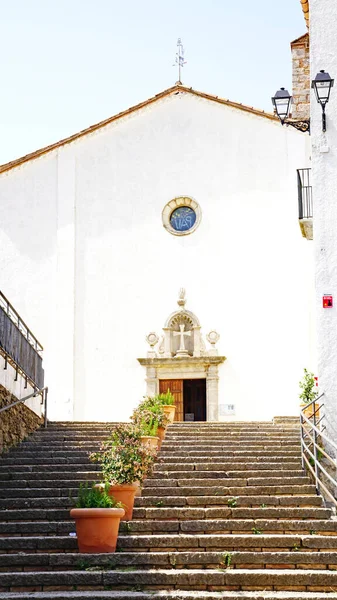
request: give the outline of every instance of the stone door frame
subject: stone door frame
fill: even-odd
[[[225,361],[227,357],[221,356],[204,356],[200,357],[186,357],[164,358],[138,358],[139,363],[146,368],[146,395],[153,396],[159,393],[159,379],[206,379],[206,416],[207,422],[212,421],[218,421],[218,408],[219,404],[218,391],[218,386],[219,378],[218,369],[219,365]]]

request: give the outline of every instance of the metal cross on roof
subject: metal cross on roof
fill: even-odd
[[[175,64],[178,65],[178,80],[175,84],[180,84],[182,83],[181,78],[181,68],[187,63],[184,59],[184,49],[182,43],[181,38],[178,38],[177,42],[177,46],[178,50],[176,53]]]

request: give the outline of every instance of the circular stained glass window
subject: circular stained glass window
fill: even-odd
[[[168,232],[176,236],[182,236],[189,235],[195,231],[199,225],[201,220],[201,210],[199,204],[193,198],[186,196],[180,196],[170,200],[164,207],[162,214],[162,219],[163,225]]]
[[[178,232],[184,232],[190,230],[194,225],[196,221],[196,213],[191,207],[187,206],[183,206],[175,209],[172,213],[170,217],[170,223],[174,230]]]

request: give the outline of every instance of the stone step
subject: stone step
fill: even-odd
[[[266,507],[244,508],[236,507],[232,508],[228,506],[226,507],[215,507],[209,508],[191,507],[179,508],[181,507],[169,508],[156,507],[140,508],[134,508],[133,519],[148,519],[159,520],[176,519],[180,520],[199,519],[295,519],[309,519],[330,520],[332,515],[331,509],[323,508],[312,508],[306,507],[302,508],[292,507]],[[0,511],[0,519],[2,514],[5,521],[6,511]],[[17,515],[19,511],[14,511]]]
[[[278,552],[282,551],[293,552],[301,551],[305,552],[316,551],[337,551],[337,535],[326,535],[274,534],[215,534],[197,534],[183,534],[177,535],[173,534],[133,535],[120,535],[118,539],[118,549],[125,551],[141,551],[146,552],[153,551],[193,551],[197,548],[199,552],[206,551],[244,551],[259,552],[263,551]]]
[[[330,519],[331,515],[331,509],[321,508],[293,508],[295,507],[263,508],[259,507],[255,508],[232,508],[228,507],[204,508],[189,507],[181,508],[178,507],[172,508],[150,507],[152,508],[135,508],[133,516],[134,520],[167,520],[215,519],[300,519],[319,520]],[[6,522],[10,523],[14,521],[18,524],[15,529],[19,530],[21,523],[24,528],[26,522],[32,522],[32,524],[43,521],[53,521],[57,519],[61,521],[70,519],[69,510],[63,509],[9,509],[7,510],[0,510],[0,533],[2,532],[1,527]],[[70,500],[68,504],[72,504]]]
[[[163,458],[161,462],[155,465],[154,472],[157,473],[168,471],[220,471],[234,471],[257,470],[270,471],[268,470],[287,471],[302,470],[300,460],[280,464],[278,461],[272,462],[264,462],[260,461],[256,462],[242,461],[236,461],[236,460],[224,462],[214,461],[216,462],[197,462],[193,461],[187,464],[185,460],[180,462],[168,462]],[[3,469],[7,467],[0,467]]]
[[[94,471],[100,471],[100,465],[91,463],[87,458],[87,463],[82,463],[70,465],[59,464],[59,461],[51,463],[44,461],[44,464],[40,465],[21,465],[13,466],[9,471],[8,467],[0,464],[0,480],[5,479],[7,480],[9,475],[11,479],[16,479],[29,474],[29,477],[36,478],[37,475],[47,478],[53,477],[54,473],[50,472],[56,470],[58,474],[67,475],[71,476],[74,472],[74,475],[77,471],[81,473],[87,471],[93,472]]]
[[[28,489],[1,491],[5,497],[0,499],[0,509],[4,510],[9,509],[42,509],[49,508],[53,509],[62,508],[69,508],[74,504],[69,495],[76,499],[78,490],[75,488],[70,490],[64,489],[45,489],[41,490],[35,489]],[[169,507],[190,506],[201,507],[228,506],[228,501],[233,502],[233,496],[221,496],[217,495],[211,496],[191,496],[185,497],[181,496],[152,496],[137,498],[135,500],[135,507]],[[236,507],[253,507],[257,508],[264,504],[269,506],[308,507],[316,506],[321,508],[322,504],[322,498],[316,495],[298,496],[266,496],[243,495],[235,497]],[[8,492],[12,492],[13,497],[8,497]]]
[[[43,554],[39,553],[27,554],[0,554],[0,572],[6,572],[9,568],[13,571],[36,570],[42,568],[55,571],[69,569],[87,570],[97,567],[112,569],[121,567],[154,568],[162,567],[167,569],[174,568],[226,568],[245,568],[262,569],[280,568],[321,569],[337,570],[337,552],[305,552],[301,551],[287,552],[255,552],[251,551],[215,552],[199,552],[196,548],[195,552],[131,552],[100,554],[59,553]]]
[[[196,451],[189,451],[185,450],[183,453],[181,450],[159,452],[160,458],[166,460],[173,459],[182,460],[186,460],[186,458],[195,460],[200,458],[206,462],[209,458],[216,459],[223,461],[230,458],[235,458],[236,461],[249,459],[260,460],[265,460],[272,459],[281,461],[288,459],[292,460],[301,458],[300,450],[290,451],[277,450],[273,451],[266,450],[251,451],[243,450],[235,450],[237,451],[230,450],[224,451],[210,450],[206,453],[204,450]]]
[[[231,452],[235,453],[243,449],[255,453],[263,451],[270,451],[274,456],[276,451],[280,451],[282,455],[286,452],[291,451],[299,456],[300,452],[300,444],[296,443],[291,443],[277,444],[262,442],[250,443],[240,442],[228,444],[215,442],[206,446],[196,442],[193,444],[181,444],[183,443],[172,444],[164,440],[161,448],[161,452],[171,454],[173,452],[177,453],[177,448],[179,448],[179,454],[183,455],[186,451],[190,454],[197,452],[208,455],[211,451],[221,452],[226,455]],[[70,447],[63,446],[65,450]],[[40,452],[44,449],[40,447]]]
[[[76,498],[78,493],[78,487],[73,487],[73,486],[72,482],[64,482],[68,485],[64,487],[60,486],[54,482],[54,486],[40,488],[38,487],[28,487],[24,488],[18,487],[0,489],[0,499],[6,499],[12,506],[13,499],[22,499],[37,498],[46,499],[54,497],[72,497]],[[70,484],[72,487],[66,487]],[[48,481],[51,485],[52,482]]]
[[[17,498],[12,498],[0,499],[0,510],[12,509],[10,510],[19,509],[37,509],[41,510],[47,508],[53,509],[62,508],[69,508],[73,506],[73,503],[68,494],[62,497],[52,497],[59,490],[49,490],[49,493],[48,497],[36,497],[37,495],[27,498],[21,497],[19,493]],[[77,490],[74,490],[73,497],[76,498]]]
[[[252,533],[242,534],[196,534],[186,534],[120,535],[118,539],[118,549],[123,552],[176,551],[212,551],[227,552],[232,550],[257,552],[264,551],[285,551],[290,552],[299,551],[308,552],[312,550],[337,552],[337,535],[332,535],[268,534],[257,535]],[[20,536],[0,537],[0,554],[16,552],[30,553],[53,552],[66,552],[70,551],[77,552],[77,539],[72,536],[38,535],[34,536]]]
[[[253,533],[257,535],[278,533],[283,534],[295,532],[305,535],[315,534],[320,535],[337,535],[337,521],[332,520],[306,519],[301,520],[289,519],[267,519],[256,517],[255,519],[243,518],[230,518],[182,520],[154,520],[146,519],[137,521],[133,520],[127,523],[121,521],[120,530],[121,533],[128,533],[133,535],[149,533],[198,533],[202,534],[223,533],[229,534],[244,533]],[[0,524],[0,532],[8,533],[12,530],[19,530],[21,523],[17,524],[7,523],[9,524]],[[66,525],[62,525],[63,529],[58,530],[61,536],[63,532],[71,531],[71,529],[67,529]],[[34,533],[34,523],[30,530]],[[42,529],[36,532],[46,533]]]
[[[213,477],[198,478],[200,477],[190,478],[164,478],[148,477],[144,482],[144,488],[152,487],[167,487],[171,488],[178,487],[189,487],[218,486],[227,487],[234,486],[238,487],[253,486],[276,486],[301,485],[310,484],[310,478],[302,474],[300,476],[288,477],[253,477],[243,477],[239,471],[239,477],[224,477],[215,478],[214,473],[210,472]],[[81,478],[82,474],[78,474],[77,478]]]
[[[278,469],[276,466],[270,470],[260,468],[259,465],[254,469],[234,469],[230,464],[224,466],[228,469],[223,469],[217,465],[205,465],[212,468],[203,471],[197,464],[195,469],[193,464],[186,467],[192,467],[188,470],[156,469],[152,478],[159,479],[194,479],[231,478],[240,479],[265,477],[267,479],[274,478],[276,473],[279,474],[281,470],[285,479],[290,478],[304,478],[303,470],[298,468],[296,470],[284,469]],[[38,479],[49,479],[57,477],[62,479],[81,478],[88,473],[92,476],[98,477],[97,473],[101,471],[100,465],[89,463],[88,464],[67,466],[55,464],[47,464],[43,466],[24,466],[13,468],[9,470],[4,467],[0,467],[0,481],[12,481],[26,479],[28,476],[31,481]],[[182,465],[183,468],[187,466]]]
[[[120,533],[136,535],[140,534],[153,533],[187,534],[192,533],[208,534],[219,533],[255,533],[256,535],[278,533],[285,534],[294,532],[309,536],[311,531],[318,535],[337,534],[337,521],[331,520],[307,519],[303,520],[270,518],[221,518],[207,518],[177,521],[177,519],[165,520],[156,520],[146,519],[120,523]],[[63,536],[75,532],[75,524],[68,517],[68,521],[12,521],[0,523],[0,536],[19,535],[29,536],[50,535]]]
[[[79,473],[69,473],[68,479],[61,479],[64,474],[55,472],[49,473],[49,477],[43,475],[43,480],[41,474],[37,474],[38,478],[33,477],[34,474],[29,474],[29,479],[23,479],[20,477],[15,477],[15,473],[13,479],[0,479],[0,488],[15,488],[20,486],[23,487],[35,488],[68,487],[76,481],[78,485],[82,482],[89,481],[97,482],[101,481],[100,473],[97,471],[86,471]]]
[[[35,470],[42,465],[44,470],[57,467],[59,466],[70,465],[70,470],[76,467],[76,465],[91,465],[94,469],[97,465],[91,463],[87,452],[84,452],[82,456],[65,457],[53,456],[42,458],[34,458],[35,454],[29,458],[10,458],[2,457],[0,460],[0,470],[5,472],[12,466],[18,467],[21,471],[21,467],[35,467],[31,470]]]
[[[53,459],[68,458],[73,459],[78,457],[81,458],[85,457],[88,458],[88,450],[77,450],[71,449],[66,451],[62,451],[54,450],[44,451],[42,455],[37,454],[34,452],[25,452],[19,451],[19,447],[15,447],[17,448],[12,448],[8,454],[2,455],[0,462],[1,464],[5,464],[8,461],[14,461],[14,465],[18,461],[25,460],[29,460],[30,464],[35,462],[35,458],[40,461],[44,461],[49,458]]]
[[[48,591],[49,586],[55,586],[59,589],[71,590],[75,586],[88,586],[102,590],[106,586],[127,586],[127,590],[136,585],[144,589],[156,589],[161,590],[163,585],[173,589],[192,589],[203,587],[207,590],[252,590],[271,590],[280,591],[284,590],[297,591],[328,591],[337,586],[337,572],[328,570],[274,569],[163,569],[153,569],[130,570],[126,568],[107,571],[39,571],[8,573],[0,573],[0,591],[14,591],[18,588],[29,588],[34,587],[36,591]]]
[[[314,495],[296,496],[272,496],[268,495],[264,496],[244,495],[240,495],[235,497],[226,495],[222,496],[217,495],[211,496],[189,496],[185,497],[175,496],[157,496],[139,497],[135,499],[135,507],[161,507],[196,506],[201,507],[228,506],[234,499],[237,507],[259,507],[262,505],[271,506],[308,507],[316,506],[319,507],[323,506],[323,501],[321,496]]]
[[[258,468],[256,470],[252,469],[229,470],[213,468],[209,470],[193,469],[185,471],[180,469],[176,471],[172,470],[155,470],[153,474],[152,478],[157,479],[167,479],[171,480],[178,479],[188,479],[192,480],[207,479],[218,479],[227,478],[231,479],[254,478],[260,478],[264,477],[267,479],[274,478],[276,474],[279,475],[281,470],[285,479],[290,478],[303,478],[304,474],[303,470],[298,468],[295,470],[284,470],[280,469],[275,466],[273,470],[266,470]],[[227,469],[230,469],[230,465],[227,465]],[[14,471],[16,477],[18,472]],[[147,479],[151,482],[151,477]],[[0,474],[0,481],[1,479],[1,472]]]
[[[257,433],[237,433],[233,432],[224,434],[225,433],[214,433],[206,435],[199,433],[190,433],[186,435],[177,434],[177,436],[170,431],[166,433],[165,441],[171,444],[175,443],[179,444],[198,441],[199,444],[208,444],[211,442],[227,443],[244,441],[248,442],[264,442],[264,441],[272,443],[276,441],[278,443],[285,441],[296,443],[300,441],[299,431],[291,434],[287,433],[282,434],[280,433],[265,433],[261,432]],[[64,441],[68,439],[68,436],[63,436]],[[51,439],[55,439],[52,436]]]
[[[315,491],[314,484],[300,485],[257,485],[250,484],[245,486],[233,485],[233,487],[224,486],[218,482],[217,485],[200,486],[172,487],[159,486],[149,487],[144,487],[142,491],[142,496],[204,496],[207,489],[207,495],[214,496],[237,496],[244,493],[246,495],[274,495],[278,494],[283,495],[312,495]]]
[[[112,591],[109,585],[109,591],[92,590],[88,591],[83,590],[79,591],[62,591],[30,592],[8,593],[4,592],[2,596],[2,600],[103,600],[241,600],[244,598],[248,600],[337,600],[337,593],[312,592],[308,591],[303,592],[291,591],[244,591],[246,592],[225,590],[221,592],[203,591],[172,590],[162,591],[125,591],[118,589],[118,591]]]

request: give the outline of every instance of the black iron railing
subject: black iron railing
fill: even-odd
[[[299,219],[308,219],[313,218],[313,204],[312,187],[310,183],[311,169],[308,168],[304,169],[297,169],[298,192]]]
[[[0,352],[5,360],[5,370],[8,362],[15,370],[15,380],[19,374],[23,376],[25,380],[25,388],[29,382],[35,388],[42,389],[44,384],[44,372],[42,366],[42,355],[43,347],[2,292],[0,292]]]

